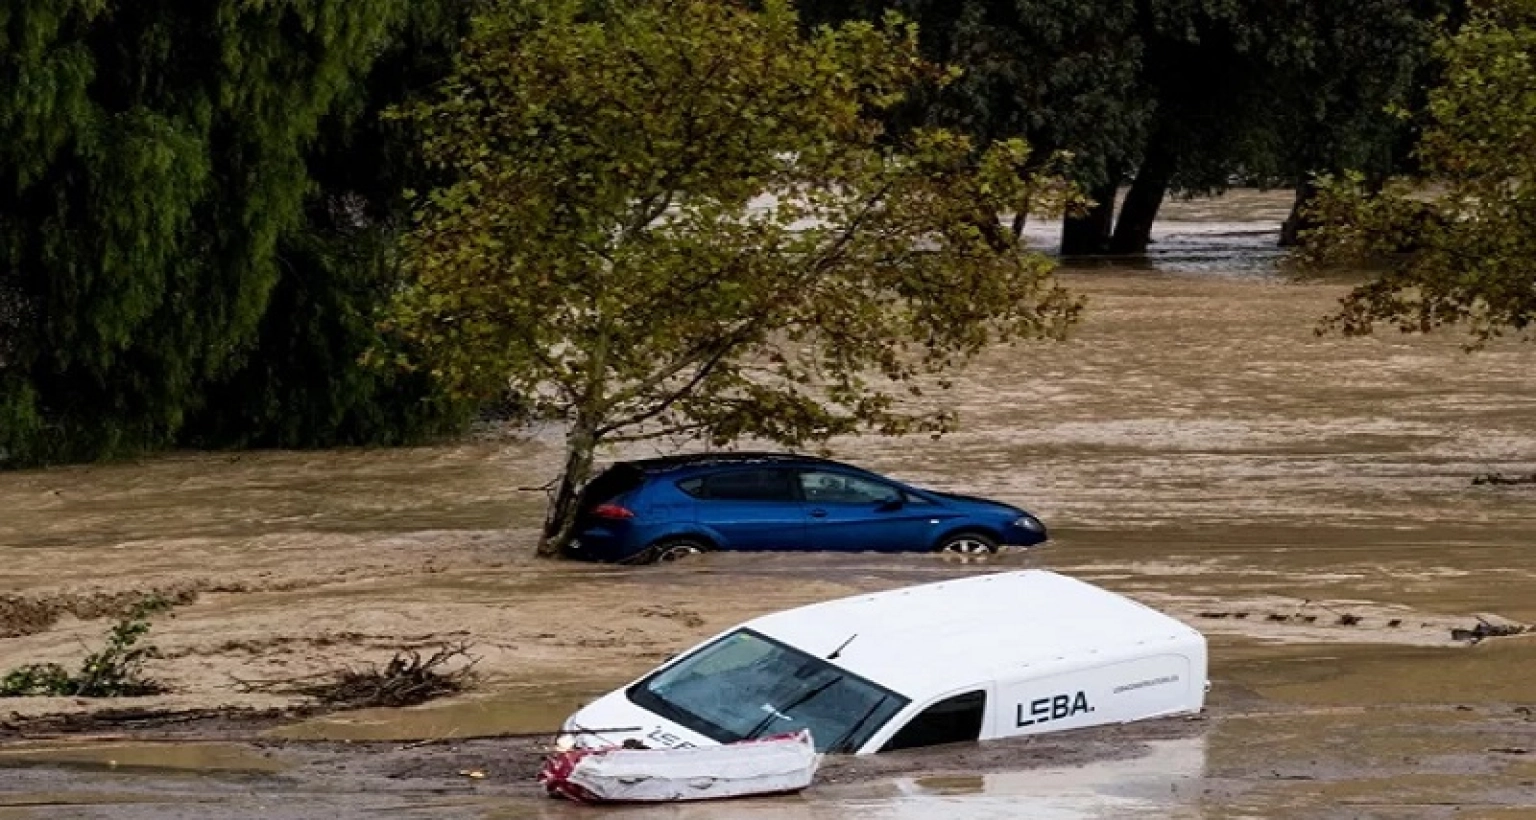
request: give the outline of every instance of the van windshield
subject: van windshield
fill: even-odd
[[[810,728],[818,752],[854,752],[910,701],[906,698],[820,659],[745,628],[722,637],[674,665],[653,674],[630,688],[628,695],[633,703],[724,744]]]

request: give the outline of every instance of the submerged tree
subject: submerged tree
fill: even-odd
[[[1454,0],[982,0],[808,0],[807,8],[821,20],[872,19],[891,8],[919,21],[924,55],[963,70],[962,76],[940,93],[918,97],[916,119],[936,122],[984,140],[1022,137],[1038,150],[1071,152],[1070,175],[1090,195],[1092,206],[1066,215],[1061,250],[1067,255],[1144,253],[1155,218],[1166,195],[1216,194],[1235,183],[1311,190],[1304,183],[1316,172],[1356,167],[1380,174],[1393,167],[1404,130],[1385,110],[1407,102],[1424,59],[1427,24]],[[1117,213],[1116,191],[1130,185]]]
[[[1356,174],[1328,181],[1313,213],[1322,226],[1306,235],[1299,261],[1308,268],[1386,261],[1388,270],[1349,294],[1328,324],[1348,335],[1370,334],[1378,324],[1390,324],[1405,332],[1426,332],[1446,325],[1465,324],[1477,344],[1512,331],[1529,340],[1536,317],[1536,92],[1536,4],[1528,0],[1486,0],[1474,4],[1470,21],[1457,33],[1443,37],[1436,52],[1444,62],[1444,81],[1430,93],[1426,127],[1417,150],[1423,174],[1395,181],[1379,191]]]
[[[788,4],[770,1],[760,13],[716,0],[619,0],[596,18],[580,0],[555,0],[536,9],[508,0],[479,17],[455,75],[435,101],[402,112],[423,130],[426,155],[455,178],[429,195],[406,249],[410,283],[397,300],[390,326],[420,351],[413,361],[461,394],[487,396],[513,390],[535,413],[567,422],[566,457],[539,551],[555,553],[571,536],[578,490],[590,476],[595,448],[604,443],[679,436],[721,444],[752,435],[794,446],[864,429],[890,434],[950,429],[952,412],[904,403],[923,380],[997,341],[1063,334],[1078,305],[1050,281],[1048,260],[1022,250],[994,217],[1027,202],[1062,201],[1068,192],[1056,178],[1022,172],[1028,146],[1004,140],[981,152],[967,137],[922,128],[895,138],[872,116],[897,103],[914,84],[937,76],[917,55],[914,31],[897,20],[822,28],[804,37]]]

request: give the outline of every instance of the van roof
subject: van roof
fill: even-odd
[[[831,662],[920,702],[977,682],[1013,677],[1031,666],[1076,656],[1112,656],[1140,645],[1161,645],[1173,650],[1204,639],[1197,631],[1172,618],[1115,593],[1047,570],[1026,570],[962,578],[828,601],[768,615],[744,625],[824,659],[845,645]]]

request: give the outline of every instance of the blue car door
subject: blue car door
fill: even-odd
[[[697,521],[721,537],[720,548],[726,550],[797,550],[805,547],[805,508],[795,492],[793,472],[787,468],[754,466],[721,470],[678,485],[697,498]]]
[[[934,505],[904,492],[897,486],[869,478],[831,470],[810,469],[799,472],[798,480],[806,508],[806,543],[808,549],[851,551],[918,551],[928,549],[935,525],[933,519]]]

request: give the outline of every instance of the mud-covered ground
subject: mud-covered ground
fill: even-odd
[[[615,687],[701,637],[768,610],[901,584],[1031,565],[1061,570],[1128,594],[1194,624],[1211,636],[1213,689],[1203,718],[863,760],[830,760],[816,787],[796,798],[627,813],[672,817],[1014,817],[1108,817],[1536,817],[1536,637],[1452,641],[1480,613],[1536,623],[1536,487],[1472,486],[1475,474],[1536,470],[1536,352],[1503,342],[1469,356],[1455,337],[1344,339],[1312,333],[1345,282],[1288,283],[1269,273],[1274,257],[1252,218],[1270,220],[1285,198],[1248,197],[1173,205],[1147,265],[1076,269],[1062,279],[1090,300],[1086,322],[1071,342],[992,350],[956,381],[964,430],[938,441],[865,438],[835,442],[834,455],[925,485],[992,495],[1036,510],[1053,529],[1049,547],[980,564],[950,564],[925,555],[711,555],[665,567],[621,569],[529,559],[545,483],[557,468],[558,429],[517,437],[491,430],[471,443],[414,450],[174,455],[137,463],[0,474],[0,672],[34,661],[77,664],[127,602],[152,591],[179,603],[151,632],[164,656],[148,667],[172,694],[104,705],[155,710],[292,708],[295,699],[243,692],[236,680],[287,678],[387,659],[396,649],[471,642],[481,683],[469,694],[421,707],[297,717],[72,727],[39,716],[89,713],[105,704],[51,698],[0,700],[0,817],[563,817],[590,813],[539,798],[531,782],[543,739],[453,740],[469,736],[547,732],[586,698]],[[1013,627],[1071,630],[1069,611],[1054,623]]]

